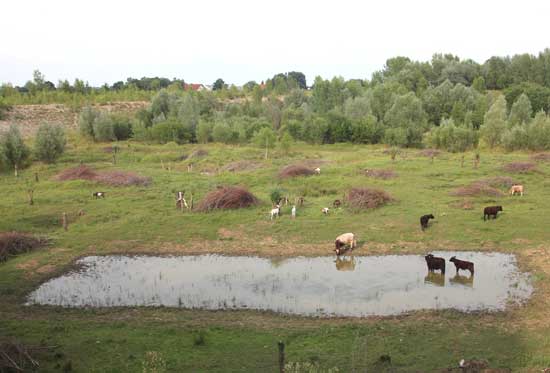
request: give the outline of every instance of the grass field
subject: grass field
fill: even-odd
[[[341,371],[380,371],[385,369],[376,362],[381,355],[390,354],[395,371],[430,371],[458,365],[459,359],[484,358],[495,368],[510,368],[515,371],[537,371],[550,366],[550,252],[549,247],[550,163],[538,162],[536,170],[523,174],[512,174],[501,170],[506,163],[531,161],[528,153],[482,152],[479,168],[473,168],[474,153],[466,153],[463,168],[460,154],[443,153],[432,159],[413,149],[403,151],[393,162],[383,147],[351,145],[295,146],[287,157],[276,151],[265,161],[261,149],[249,147],[178,145],[153,146],[136,143],[121,143],[115,166],[105,144],[85,143],[72,136],[67,154],[55,165],[36,164],[20,173],[19,179],[8,173],[0,174],[0,232],[13,230],[46,235],[51,239],[50,247],[0,263],[0,336],[14,337],[30,345],[57,346],[38,355],[43,371],[69,370],[80,372],[171,371],[277,371],[277,340],[286,342],[287,361],[316,363],[324,370],[336,367]],[[527,305],[494,314],[425,311],[397,317],[356,319],[352,318],[317,319],[250,311],[210,311],[170,309],[113,309],[75,310],[23,305],[26,295],[43,281],[68,269],[77,257],[90,254],[125,253],[152,253],[254,255],[271,257],[332,255],[333,241],[338,234],[350,231],[358,235],[360,246],[356,255],[414,253],[449,249],[514,252],[522,269],[531,272],[536,292]],[[218,185],[245,185],[263,202],[255,208],[210,213],[182,212],[175,208],[174,192],[182,190],[196,202]],[[98,171],[128,170],[153,179],[148,187],[106,187],[90,181],[58,181],[53,178],[59,172],[82,162]],[[354,187],[374,187],[387,191],[395,201],[374,211],[352,212],[345,206],[323,217],[320,210]],[[524,197],[493,196],[457,197],[450,193],[477,180],[506,175],[525,185],[526,193]],[[305,205],[298,208],[297,220],[290,220],[290,206],[284,207],[281,219],[269,221],[270,192],[278,187],[290,198],[305,196]],[[321,168],[321,175],[280,180],[276,175],[283,166],[304,161]],[[501,204],[505,211],[495,220],[483,222],[483,206]],[[364,169],[392,169],[398,176],[385,180],[365,176]],[[421,232],[418,217],[432,212],[436,218],[427,231]],[[34,205],[27,204],[27,186],[37,172],[39,179],[34,188]],[[60,226],[63,211],[69,216],[68,232]],[[239,162],[240,172],[222,171],[233,162]],[[209,154],[180,160],[200,148]],[[107,198],[95,200],[91,196],[93,191],[105,191]]]

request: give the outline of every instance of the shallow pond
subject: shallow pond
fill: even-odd
[[[446,274],[429,273],[423,255],[350,256],[339,259],[332,257],[298,257],[280,260],[251,257],[237,257],[213,255],[161,257],[147,256],[89,256],[78,261],[79,269],[48,281],[29,295],[27,304],[56,305],[74,307],[155,306],[213,309],[253,309],[312,316],[348,316],[393,315],[415,310],[452,308],[464,311],[488,310],[492,311],[503,310],[508,303],[525,301],[533,291],[527,274],[519,272],[514,255],[497,253],[455,252],[432,252],[448,260],[453,256],[475,262],[475,276],[462,271],[457,276],[453,263],[446,261]]]

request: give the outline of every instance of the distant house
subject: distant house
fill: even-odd
[[[184,83],[184,90],[187,91],[202,91],[209,90],[208,87],[202,84],[196,84],[192,83],[190,84]]]

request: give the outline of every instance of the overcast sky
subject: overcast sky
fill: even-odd
[[[240,85],[250,80],[261,81],[279,72],[300,71],[305,72],[309,85],[317,74],[327,79],[339,74],[345,78],[369,78],[373,72],[382,68],[387,58],[402,55],[418,60],[428,60],[437,52],[458,54],[461,58],[471,58],[481,63],[493,55],[511,55],[525,52],[535,54],[550,46],[549,31],[550,1],[466,0],[459,1],[419,0],[348,1],[250,0],[139,1],[135,0],[2,0],[0,18],[0,81],[21,85],[31,78],[33,69],[39,69],[49,81],[80,78],[95,86],[132,77],[155,76],[184,78],[187,82],[211,84],[219,76],[229,83]]]

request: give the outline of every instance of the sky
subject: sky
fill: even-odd
[[[490,57],[528,53],[535,54],[550,46],[548,19],[550,12],[550,1],[473,0],[453,1],[438,0],[330,1],[279,0],[275,1],[249,0],[157,0],[153,1],[125,0],[3,0],[0,9],[0,81],[20,85],[31,79],[33,70],[38,69],[56,85],[59,79],[82,79],[95,86],[133,78],[158,76],[183,79],[187,82],[211,84],[219,77],[227,83],[241,85],[252,79],[259,82],[281,72],[302,71],[310,84],[318,74],[327,79],[337,76],[368,79],[374,71],[382,69],[386,59],[400,55],[423,61],[430,60],[433,53],[450,53],[482,63]]]

